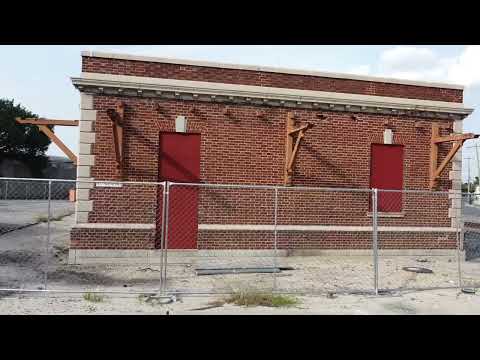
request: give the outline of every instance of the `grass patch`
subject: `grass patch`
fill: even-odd
[[[233,294],[224,301],[227,303],[234,304],[240,306],[245,306],[250,307],[254,306],[277,307],[293,307],[299,304],[299,300],[295,297],[282,295],[278,294],[255,292],[249,291],[239,292]]]
[[[104,298],[100,295],[93,293],[85,293],[83,296],[84,300],[91,302],[97,303],[102,302],[103,302]]]

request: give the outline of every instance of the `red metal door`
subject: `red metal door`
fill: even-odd
[[[394,190],[403,190],[403,145],[397,145],[372,144],[371,151],[371,169],[370,188]],[[402,212],[402,192],[383,192],[379,191],[378,202],[378,212]]]
[[[200,181],[200,134],[172,133],[161,133],[159,141],[159,181],[166,181],[192,183],[196,183]],[[170,187],[169,199],[168,228],[168,249],[197,249],[198,216],[198,188],[193,186],[174,185]],[[162,200],[163,194],[160,190],[158,201],[159,209],[162,209]],[[161,224],[162,211],[159,211],[159,223]]]

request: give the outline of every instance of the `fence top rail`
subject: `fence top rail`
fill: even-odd
[[[323,187],[316,187],[294,186],[263,185],[245,184],[224,184],[202,183],[189,183],[173,182],[169,182],[169,186],[192,186],[203,187],[224,188],[253,189],[276,190],[288,190],[292,191],[297,190],[325,191],[350,192],[371,192],[373,189],[363,188],[345,188]]]
[[[228,184],[206,183],[195,183],[173,182],[165,181],[159,182],[137,181],[126,181],[104,180],[70,179],[28,178],[0,177],[0,181],[28,181],[46,183],[50,182],[55,183],[61,182],[66,183],[82,183],[105,184],[145,185],[166,186],[168,182],[168,186],[190,186],[205,187],[220,188],[253,189],[275,190],[292,191],[312,191],[349,192],[370,193],[375,189],[371,188],[351,188],[329,187],[294,186],[272,185],[242,184]],[[449,194],[449,191],[412,190],[406,189],[402,190],[386,189],[378,189],[378,192],[407,193],[425,194],[444,195]],[[461,193],[465,195],[469,193]]]
[[[80,183],[92,183],[115,184],[138,185],[160,185],[165,186],[166,182],[167,181],[159,182],[131,181],[126,181],[104,180],[92,180],[66,179],[32,178],[18,178],[4,177],[0,177],[0,181],[31,181],[36,182],[57,182]]]
[[[402,190],[392,189],[377,189],[378,193],[403,193],[422,194],[443,195],[447,195],[451,193],[448,191],[441,191],[421,190],[417,190],[411,189],[413,190],[406,189]]]

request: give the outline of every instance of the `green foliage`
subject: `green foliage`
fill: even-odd
[[[93,293],[85,293],[83,296],[84,300],[85,300],[89,302],[95,302],[93,303],[103,302],[104,299],[103,296]]]
[[[290,307],[295,306],[299,304],[299,300],[294,297],[277,294],[257,292],[255,291],[241,291],[233,294],[224,301],[227,303],[232,303],[241,306],[245,306],[249,307],[254,306],[279,307]]]
[[[0,153],[3,158],[10,158],[22,161],[32,170],[33,176],[37,177],[41,176],[41,172],[48,164],[48,158],[44,155],[51,141],[47,136],[40,132],[37,126],[33,125],[23,125],[16,123],[15,117],[28,118],[34,118],[39,117],[19,104],[15,105],[13,100],[4,99],[0,99]],[[53,130],[53,125],[48,127]]]

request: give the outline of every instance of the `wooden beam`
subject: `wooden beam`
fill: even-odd
[[[308,123],[308,124],[302,126],[298,128],[291,130],[290,130],[288,134],[291,135],[292,135],[298,132],[309,129],[311,126],[312,128],[312,124]]]
[[[46,125],[38,125],[39,129],[55,143],[68,157],[76,166],[77,164],[77,159],[76,155],[72,152],[70,150]]]
[[[20,118],[16,118],[17,123],[23,124],[40,125],[48,125],[69,126],[78,126],[79,124],[79,120],[60,120],[56,119],[32,118],[26,118],[24,119]]]
[[[123,102],[118,102],[116,109],[108,109],[107,114],[112,122],[112,130],[114,142],[115,157],[119,174],[122,180],[124,175],[123,172],[123,132],[124,112],[125,106]]]
[[[294,122],[295,124],[293,112],[292,114],[290,111],[287,115],[286,130],[286,156],[285,169],[284,182],[286,186],[291,185],[292,181],[292,173],[290,168],[289,167],[290,159],[293,152],[293,139],[291,135],[290,136],[290,132],[294,127]]]
[[[430,159],[430,179],[429,183],[431,191],[432,190],[437,187],[439,177],[446,167],[456,154],[466,140],[480,137],[472,133],[462,134],[454,134],[446,136],[440,136],[439,130],[441,126],[437,123],[433,123],[432,125]],[[438,167],[438,154],[439,144],[453,141],[453,145],[448,154]]]
[[[472,133],[469,133],[465,134],[456,134],[447,136],[439,137],[433,139],[434,144],[435,143],[442,143],[446,142],[467,140],[471,139],[478,138],[479,135],[476,135]]]
[[[284,182],[286,186],[292,185],[293,169],[300,145],[302,140],[305,135],[305,132],[313,126],[314,124],[308,123],[297,128],[294,128],[295,122],[293,113],[289,112],[287,115],[286,134],[286,154],[285,171]],[[295,142],[294,146],[294,135],[297,134]]]
[[[298,149],[299,145],[301,141],[304,136],[304,132],[302,130],[297,137],[296,142],[294,147],[289,161],[288,168],[291,172],[292,171],[294,163],[295,162]]]
[[[77,165],[77,156],[56,136],[46,125],[71,126],[78,126],[79,122],[78,120],[58,120],[39,118],[26,118],[24,119],[20,118],[16,118],[16,123],[23,124],[36,125],[39,129],[42,132],[61,149],[74,164]]]
[[[430,189],[433,189],[436,185],[436,179],[434,175],[436,171],[437,167],[438,155],[438,146],[434,141],[435,139],[439,137],[439,128],[438,124],[434,123],[433,125],[432,123],[431,143],[430,152],[430,172],[429,170],[430,178]]]
[[[463,143],[463,141],[459,141],[454,144],[452,148],[440,165],[436,170],[434,174],[434,180],[438,179],[438,178],[447,165],[455,155],[460,148],[462,147]]]

